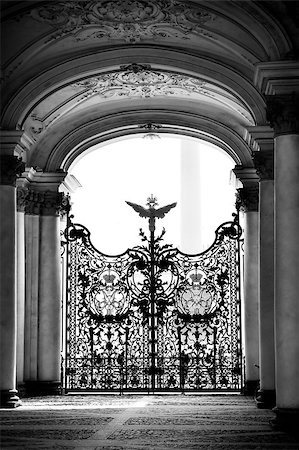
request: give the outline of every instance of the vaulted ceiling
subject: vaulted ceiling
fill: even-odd
[[[87,1],[2,1],[2,130],[24,130],[29,144],[27,161],[48,171],[67,167],[75,156],[96,142],[127,133],[140,132],[147,123],[158,123],[162,132],[183,132],[221,141],[223,146],[228,146],[236,162],[250,165],[250,149],[244,138],[246,128],[266,123],[264,98],[255,81],[256,68],[265,63],[297,59],[299,46],[298,2],[251,1],[113,0]]]

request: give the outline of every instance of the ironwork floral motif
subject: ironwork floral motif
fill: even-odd
[[[238,390],[241,386],[241,363],[238,247],[241,231],[235,215],[235,220],[223,224],[217,229],[214,244],[203,253],[196,255],[187,255],[168,244],[163,243],[165,231],[155,237],[153,226],[149,236],[140,229],[141,244],[115,256],[104,255],[93,247],[88,230],[81,225],[69,224],[66,234],[68,245],[69,271],[69,297],[67,307],[67,325],[66,386],[68,390],[77,389],[116,390]],[[155,211],[155,203],[149,206]]]

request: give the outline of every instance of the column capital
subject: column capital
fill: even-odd
[[[61,192],[47,190],[45,191],[40,191],[32,189],[28,189],[27,193],[25,197],[25,213],[33,215],[48,215],[52,216],[55,215],[57,216],[66,214],[70,209],[70,202],[68,196]]]
[[[258,211],[259,197],[259,189],[257,185],[251,185],[253,186],[242,187],[244,188],[237,189],[236,200],[236,205],[237,209],[246,212]]]
[[[291,94],[266,96],[267,110],[267,119],[270,123],[270,125],[274,130],[275,136],[287,134],[299,134],[299,93],[294,92]]]
[[[274,154],[273,150],[266,150],[262,151],[257,151],[253,152],[253,158],[255,167],[260,180],[260,181],[269,180],[273,180],[274,178]]]
[[[12,155],[0,155],[0,185],[7,185],[16,186],[16,182],[17,176],[22,174],[25,169],[25,164],[22,159]]]
[[[24,212],[25,210],[27,198],[28,191],[26,188],[17,186],[17,211],[20,212]]]

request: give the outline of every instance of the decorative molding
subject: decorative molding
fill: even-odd
[[[149,64],[144,64],[132,63],[128,65],[120,65],[120,69],[123,71],[127,71],[135,73],[141,72],[147,70],[151,70],[151,65]]]
[[[273,129],[269,126],[255,126],[253,127],[247,127],[244,138],[253,151],[268,151],[266,150],[274,151],[274,133]]]
[[[258,175],[260,179],[260,181],[267,180],[273,180],[274,178],[274,154],[273,150],[265,150],[263,151],[257,151],[253,152],[253,158],[255,167]]]
[[[236,206],[237,210],[240,210],[246,212],[258,211],[259,197],[259,189],[257,185],[251,185],[253,186],[242,187],[244,188],[237,189],[236,200]]]
[[[156,130],[158,130],[162,128],[162,126],[161,124],[147,123],[148,124],[144,124],[138,125],[138,128],[143,129],[148,132],[152,132]]]
[[[5,155],[12,155],[20,157],[21,156],[28,153],[33,143],[32,139],[28,135],[25,131],[17,130],[8,130],[2,129],[0,132],[0,141],[1,145],[0,152]]]
[[[299,62],[295,60],[287,60],[283,61],[274,61],[264,62],[257,64],[254,77],[254,83],[259,91],[266,95],[280,95],[289,94],[293,91],[299,91]]]
[[[254,184],[258,185],[259,178],[254,167],[248,167],[244,166],[236,165],[233,171],[238,179],[240,180],[245,187]]]
[[[161,129],[162,127],[162,125],[155,124],[151,123],[149,123],[142,125],[138,125],[138,128],[143,129],[144,129],[146,133],[144,134],[143,138],[152,139],[159,139],[160,137],[158,133],[155,133],[155,131]]]
[[[33,113],[30,115],[31,125],[29,128],[32,135],[32,139],[36,141],[39,135],[45,131],[48,127],[50,125],[58,118],[60,117],[60,114],[56,115],[50,119],[51,120],[45,121],[49,118],[44,118],[38,117],[36,113]]]
[[[120,97],[136,97],[149,98],[168,95],[170,96],[181,95],[189,96],[195,94],[208,96],[213,98],[214,94],[204,87],[208,84],[204,81],[191,77],[174,73],[148,69],[143,69],[143,65],[131,64],[129,70],[109,73],[79,81],[73,84],[71,87],[86,88],[78,100],[78,102],[97,94],[103,98]]]
[[[284,95],[266,96],[267,110],[266,109],[267,116],[267,120],[270,122],[270,126],[274,129],[274,136],[282,135],[287,134],[299,134],[299,93],[293,93],[288,95]]]
[[[7,185],[16,186],[16,182],[17,176],[20,176],[25,170],[25,163],[21,160],[23,159],[16,156],[8,155],[0,155],[0,185]]]
[[[191,38],[191,34],[200,34],[212,39],[217,39],[212,33],[202,29],[202,25],[214,20],[215,16],[198,4],[175,0],[104,0],[100,1],[73,1],[47,3],[31,10],[29,14],[35,20],[51,24],[56,30],[48,40],[51,41],[70,34],[78,41],[90,39],[103,40],[122,40],[129,43],[135,43],[147,39],[154,39],[159,40],[172,37],[186,40]]]

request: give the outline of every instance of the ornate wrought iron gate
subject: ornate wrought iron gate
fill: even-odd
[[[164,216],[173,205],[155,210],[156,203],[151,197],[148,210],[130,203],[140,214],[149,218],[150,237],[140,230],[142,244],[116,256],[108,256],[95,249],[91,243],[89,231],[83,226],[69,222],[66,232],[68,251],[68,293],[66,317],[66,332],[65,385],[66,391],[81,390],[157,391],[178,390],[240,390],[242,383],[242,369],[239,284],[239,241],[241,233],[236,214],[233,222],[227,222],[218,227],[214,244],[206,251],[197,255],[187,255],[169,245],[162,243],[165,232],[155,237],[155,218]]]

